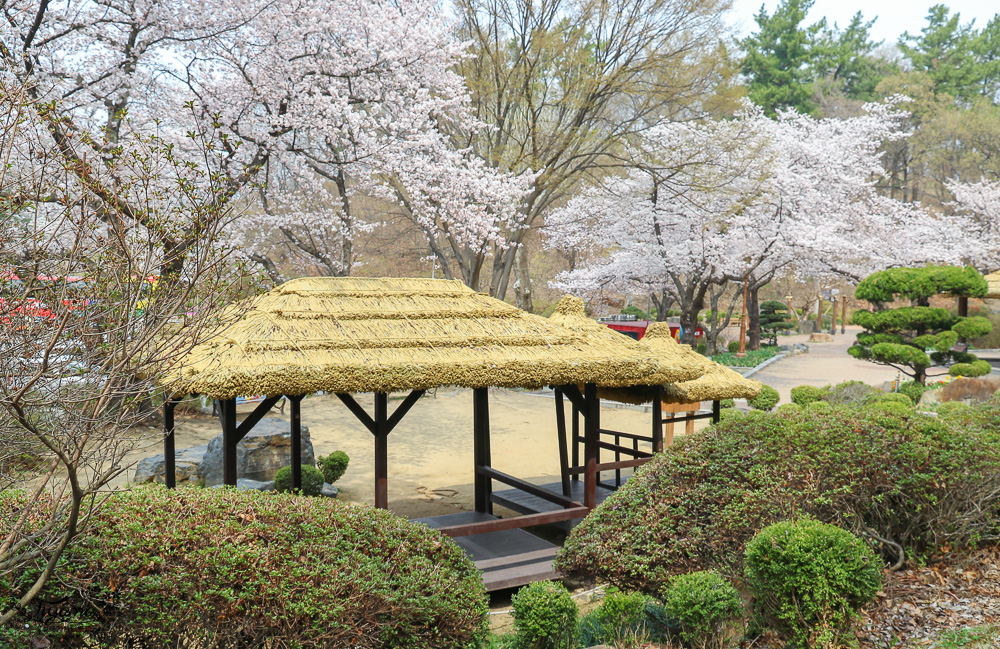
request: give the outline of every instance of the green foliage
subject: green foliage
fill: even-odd
[[[802,406],[818,401],[822,398],[822,392],[820,388],[814,386],[802,385],[791,389],[791,397],[792,403]]]
[[[341,451],[335,451],[324,457],[317,458],[317,466],[322,472],[325,482],[332,484],[341,478],[348,468],[349,458],[345,452]]]
[[[914,404],[918,404],[923,394],[928,388],[920,383],[913,381],[908,381],[900,384],[898,391],[899,393],[907,395]]]
[[[742,418],[745,414],[743,412],[735,408],[729,408],[723,409],[720,413],[720,423],[723,423],[731,421]]]
[[[762,335],[766,335],[771,345],[777,345],[777,337],[780,332],[795,328],[795,324],[786,320],[788,317],[788,307],[783,302],[772,300],[762,302],[759,306],[759,310],[760,326]]]
[[[748,402],[750,406],[757,410],[768,411],[772,410],[780,400],[780,396],[777,390],[764,384],[759,394]]]
[[[308,496],[318,496],[322,490],[324,483],[324,474],[318,469],[310,465],[302,465],[301,470],[301,477],[302,481],[301,494]],[[275,475],[274,486],[276,491],[282,493],[293,492],[291,466],[286,466],[278,470]]]
[[[673,623],[668,618],[661,605],[647,595],[633,592],[627,593],[619,591],[612,587],[598,608],[584,616],[580,622],[580,631],[579,644],[584,647],[600,644],[608,644],[618,647],[634,646],[649,642],[665,642]]]
[[[987,361],[977,359],[970,363],[956,363],[950,367],[948,372],[951,376],[972,377],[983,376],[992,373],[992,365]]]
[[[578,608],[565,587],[559,583],[547,581],[533,583],[519,590],[512,598],[512,614],[520,647],[527,649],[575,649],[578,630],[577,624]]]
[[[734,399],[724,399],[720,401],[720,409],[727,409],[734,408],[735,404]]]
[[[695,351],[700,354],[706,355],[707,351],[707,344],[703,342],[696,344]]]
[[[784,0],[769,17],[763,6],[754,18],[759,29],[741,41],[741,45],[746,54],[741,66],[741,71],[748,79],[748,95],[754,103],[764,108],[765,112],[773,117],[779,109],[793,108],[804,114],[812,113],[815,107],[808,69],[810,40],[817,29],[801,26],[814,0]]]
[[[777,347],[769,346],[757,350],[747,351],[745,356],[741,358],[732,353],[723,353],[712,356],[712,360],[718,363],[732,367],[754,367],[777,355],[779,351]]]
[[[59,647],[126,647],[145,649],[185,645],[215,649],[265,646],[271,649],[318,647],[421,648],[465,646],[484,634],[489,609],[479,572],[461,548],[438,532],[379,509],[357,507],[322,498],[291,498],[275,493],[229,489],[167,489],[151,485],[113,494],[76,545],[69,548],[60,566],[61,578],[44,592],[46,604],[31,613],[34,623],[61,640]],[[33,575],[27,574],[11,583],[0,576],[0,601],[9,602]]]
[[[727,346],[727,351],[732,354],[738,353],[739,345],[739,341],[731,341]]]
[[[786,404],[782,404],[776,408],[776,412],[782,413],[797,412],[802,411],[803,407],[795,403],[788,403]]]
[[[808,518],[796,521],[780,522],[763,529],[747,546],[745,562],[746,579],[760,613],[796,645],[814,648],[833,649],[841,647],[859,610],[871,601],[881,586],[881,569],[878,559],[867,544],[846,530]]]
[[[694,649],[722,649],[728,645],[744,612],[739,593],[729,582],[715,571],[701,571],[675,577],[664,593],[663,598],[665,613],[680,624],[680,636],[686,645]]]
[[[869,530],[915,553],[947,543],[957,547],[1000,534],[1000,513],[995,506],[995,494],[1000,487],[1000,402],[978,405],[959,418],[928,417],[900,404],[846,407],[815,401],[800,412],[758,413],[720,423],[683,438],[650,461],[574,529],[556,560],[557,569],[573,577],[587,576],[659,597],[673,575],[712,568],[733,579],[742,573],[741,558],[746,543],[764,526],[806,514],[857,532]],[[886,544],[879,548],[886,560],[898,559],[895,547]]]
[[[855,291],[855,297],[877,304],[888,303],[897,298],[902,298],[922,302],[937,294],[947,294],[955,296],[982,297],[988,292],[988,285],[980,273],[972,267],[935,266],[920,268],[894,268],[874,273],[861,281]]]
[[[869,401],[875,403],[888,403],[890,402],[903,404],[907,407],[912,407],[914,404],[913,400],[908,396],[902,393],[886,393],[876,392],[871,397]]]
[[[855,380],[843,382],[832,386],[824,386],[821,391],[823,401],[836,405],[857,405],[865,402],[876,390],[864,382]]]
[[[620,310],[620,314],[629,315],[634,315],[639,320],[656,320],[656,312],[655,308],[648,313],[635,306],[628,306]]]
[[[1000,348],[1000,315],[990,315],[988,318],[991,324],[991,331],[984,335],[977,336],[970,340],[971,344],[977,349],[996,349]]]
[[[938,416],[947,417],[958,414],[962,414],[969,410],[970,406],[964,402],[960,401],[950,401],[941,403],[936,408],[936,412]]]

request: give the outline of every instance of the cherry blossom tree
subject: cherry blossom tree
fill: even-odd
[[[954,207],[958,216],[953,221],[953,232],[961,232],[962,249],[954,251],[960,259],[976,266],[985,273],[1000,268],[1000,181],[985,179],[975,183],[952,182],[947,187],[955,196]]]

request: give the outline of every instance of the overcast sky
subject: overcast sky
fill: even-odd
[[[917,1],[911,0],[878,0],[863,2],[859,0],[816,0],[804,23],[808,25],[815,23],[825,16],[830,24],[836,22],[841,27],[847,26],[853,14],[860,10],[866,19],[878,18],[872,28],[872,38],[876,41],[884,40],[888,44],[894,44],[903,32],[918,33],[926,23],[927,9],[936,3],[932,0]],[[976,27],[981,29],[1000,9],[1000,4],[992,0],[954,0],[943,3],[953,11],[961,13],[961,21],[964,25],[974,18]],[[761,0],[733,0],[733,10],[731,14],[731,22],[737,34],[743,36],[757,28],[753,18],[762,5]],[[770,16],[778,4],[778,0],[767,0],[763,2]]]

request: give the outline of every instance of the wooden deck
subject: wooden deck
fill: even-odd
[[[491,499],[494,504],[507,508],[522,514],[540,513],[558,510],[560,506],[518,489],[507,489],[491,493]],[[577,481],[570,481],[571,489],[570,498],[579,502],[583,502],[584,494],[584,483],[581,479]],[[596,491],[597,505],[602,502],[614,491],[598,484]],[[560,482],[538,485],[547,490],[562,494],[562,487]],[[554,524],[568,531],[583,519],[575,519]]]
[[[525,585],[533,582],[558,578],[559,574],[553,569],[552,564],[558,547],[522,529],[514,529],[468,536],[454,537],[454,541],[463,548],[483,574],[483,579],[487,592]],[[459,513],[413,520],[433,528],[495,520],[495,516],[477,512]]]

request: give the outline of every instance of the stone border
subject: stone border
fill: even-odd
[[[780,352],[774,356],[751,368],[741,367],[730,367],[728,368],[741,374],[745,378],[749,378],[773,363],[788,356],[788,352]]]

